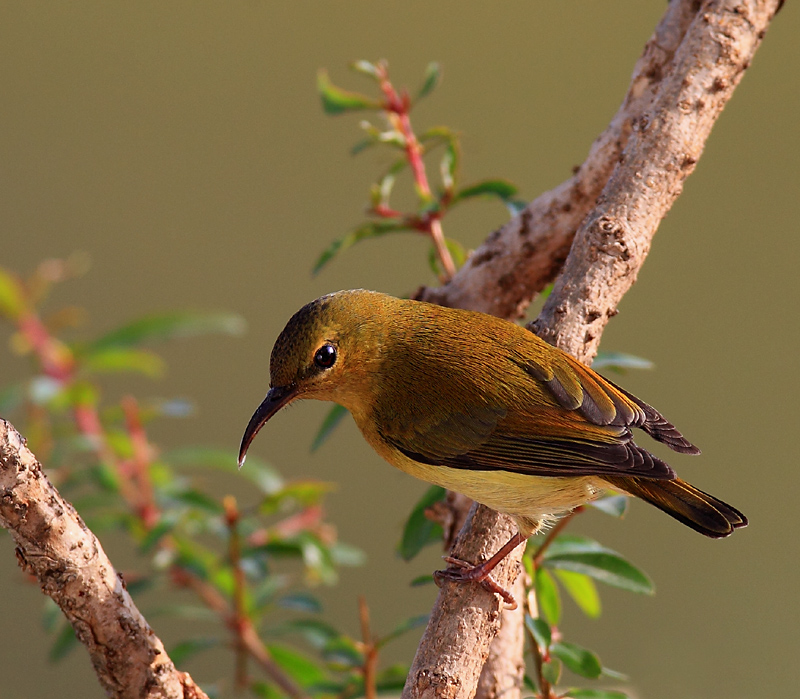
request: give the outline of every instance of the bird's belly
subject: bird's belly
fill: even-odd
[[[392,461],[393,465],[420,479],[463,494],[495,510],[509,515],[518,520],[529,520],[542,521],[551,516],[569,511],[594,499],[606,487],[601,479],[593,476],[553,477],[535,476],[498,470],[484,471],[461,469],[419,463],[403,457],[402,461]]]

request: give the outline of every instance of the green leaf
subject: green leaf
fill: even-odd
[[[386,220],[382,221],[369,222],[357,228],[343,237],[334,241],[318,258],[312,270],[312,275],[316,275],[333,257],[363,240],[382,236],[388,233],[411,229],[404,220]]]
[[[535,578],[535,587],[539,611],[550,625],[558,625],[560,619],[561,607],[560,596],[555,582],[553,578],[548,572],[542,568],[537,568]]]
[[[153,378],[159,377],[164,373],[165,364],[161,357],[151,351],[142,349],[119,347],[108,347],[91,353],[83,357],[83,364],[89,371],[110,373],[130,371],[140,373]]]
[[[413,578],[409,584],[412,587],[418,587],[434,583],[435,582],[432,574],[425,574]]]
[[[169,653],[170,658],[177,667],[192,657],[203,651],[216,647],[220,644],[220,639],[213,637],[203,637],[205,638],[190,639],[179,643],[173,646]]]
[[[346,669],[359,668],[363,665],[364,659],[363,653],[359,650],[354,640],[341,636],[328,643],[323,651],[323,656],[328,663],[337,668]]]
[[[563,696],[572,699],[628,699],[628,695],[620,691],[597,689],[571,689]]]
[[[78,354],[89,356],[111,348],[124,348],[136,346],[149,341],[160,341],[177,338],[184,338],[210,334],[241,335],[246,327],[245,321],[238,315],[225,313],[173,312],[142,318],[111,332],[83,348]]]
[[[0,312],[13,320],[17,318],[22,312],[25,306],[24,294],[21,282],[12,274],[4,269],[0,268]]]
[[[363,565],[366,561],[366,554],[360,549],[350,544],[340,541],[336,541],[329,546],[329,550],[332,561],[337,565],[354,567]]]
[[[376,648],[381,648],[391,641],[412,630],[418,628],[427,624],[429,617],[428,613],[407,618],[399,624],[388,634],[377,640],[375,643]]]
[[[279,510],[281,505],[288,501],[297,506],[302,507],[318,504],[325,494],[335,489],[336,485],[332,483],[308,479],[295,481],[287,484],[280,490],[266,496],[262,501],[258,511],[262,514],[271,514]]]
[[[224,509],[221,503],[213,497],[194,489],[187,489],[182,491],[174,492],[169,493],[168,497],[171,500],[211,514],[222,514]]]
[[[330,643],[341,635],[333,627],[325,622],[315,619],[295,619],[281,625],[274,631],[278,633],[297,633],[314,648],[320,650]]]
[[[335,115],[350,111],[369,109],[381,109],[381,102],[358,93],[344,90],[333,85],[330,81],[327,71],[319,70],[317,78],[317,88],[322,100],[323,108],[326,114]]]
[[[549,568],[567,570],[587,575],[600,582],[623,589],[642,594],[654,594],[653,582],[641,571],[613,550],[604,547],[591,539],[570,535],[561,535],[553,542],[544,555],[543,565]]]
[[[276,645],[270,644],[267,648],[275,662],[295,681],[304,686],[323,680],[326,676],[323,670],[314,662],[298,652],[281,645]]]
[[[591,651],[575,644],[562,641],[553,643],[550,648],[551,655],[558,658],[573,672],[584,677],[593,679],[599,677],[602,672],[602,665],[598,657]]]
[[[78,645],[78,641],[73,628],[69,623],[65,623],[59,632],[50,648],[48,655],[50,662],[56,662],[62,660],[70,651]]]
[[[143,553],[148,553],[154,549],[156,545],[160,542],[162,538],[171,532],[177,524],[176,518],[167,515],[163,515],[158,522],[155,527],[149,530],[140,544],[140,551]]]
[[[256,485],[262,493],[271,494],[280,490],[284,485],[283,480],[277,471],[254,456],[248,457],[246,464],[239,470],[235,452],[226,450],[204,447],[186,447],[169,451],[163,455],[163,460],[173,465],[209,468],[235,474],[239,477],[243,477]]]
[[[590,503],[595,508],[605,513],[618,518],[623,518],[627,511],[630,499],[629,496],[617,494],[604,497]]]
[[[553,686],[557,685],[560,679],[562,669],[562,665],[559,659],[554,658],[549,661],[542,664],[542,674],[545,680]]]
[[[379,674],[376,683],[376,687],[379,693],[384,694],[391,693],[398,697],[404,687],[410,669],[405,665],[399,664],[388,667]]]
[[[654,363],[649,360],[629,354],[617,352],[598,352],[592,364],[592,368],[596,370],[608,369],[624,375],[628,369],[654,369]]]
[[[310,613],[319,613],[323,610],[320,602],[316,597],[305,591],[297,591],[283,596],[278,600],[277,606],[286,609]]]
[[[601,610],[600,598],[596,587],[593,580],[587,575],[566,570],[556,570],[555,575],[570,596],[584,613],[591,618],[596,618],[600,616]]]
[[[415,506],[406,522],[398,548],[401,559],[408,561],[415,557],[423,547],[435,541],[442,541],[442,527],[428,519],[425,515],[425,510],[435,503],[443,500],[446,496],[446,490],[438,486],[431,486]]]
[[[546,651],[549,647],[551,642],[552,634],[551,628],[549,624],[541,618],[532,618],[529,614],[525,614],[525,626],[533,636],[542,651]]]
[[[441,68],[439,63],[435,62],[428,63],[425,73],[423,83],[417,94],[415,101],[423,98],[432,92],[432,91],[438,84],[441,78]]]
[[[504,201],[509,200],[517,192],[517,188],[511,183],[505,180],[498,179],[496,180],[485,180],[464,188],[459,191],[455,196],[453,202],[459,201],[478,196],[494,196],[499,198]]]
[[[342,405],[334,404],[329,410],[316,434],[312,443],[310,451],[313,453],[325,442],[335,429],[349,412]]]

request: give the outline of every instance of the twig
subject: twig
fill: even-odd
[[[364,662],[362,670],[364,685],[365,699],[377,699],[376,679],[378,654],[377,650],[370,626],[369,610],[364,596],[359,596],[358,600],[359,610],[359,616],[361,629],[364,658]]]
[[[393,126],[403,136],[406,154],[419,195],[427,202],[432,201],[433,197],[422,156],[423,150],[412,128],[409,113],[411,103],[407,94],[399,95],[389,80],[386,64],[382,62],[375,66],[378,72],[381,89],[386,99],[386,108]],[[444,271],[442,282],[447,282],[456,274],[456,268],[445,240],[439,215],[430,214],[417,221],[417,226],[430,236]]]

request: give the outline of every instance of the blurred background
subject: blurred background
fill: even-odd
[[[409,233],[361,243],[312,278],[311,265],[328,243],[361,221],[370,182],[391,162],[391,154],[374,150],[353,158],[348,149],[359,139],[358,116],[324,117],[315,88],[316,71],[325,66],[338,86],[369,91],[370,81],[346,69],[351,60],[387,58],[395,83],[416,87],[429,61],[441,61],[445,81],[411,116],[418,131],[442,123],[462,132],[462,182],[505,176],[529,199],[564,181],[615,112],[626,90],[630,73],[665,4],[637,2],[373,3],[360,0],[347,3],[3,3],[0,7],[0,265],[26,275],[43,259],[85,252],[92,264],[85,277],[59,286],[53,306],[72,303],[87,309],[87,323],[74,337],[94,337],[140,315],[175,309],[227,310],[246,317],[250,330],[242,338],[214,337],[166,346],[169,373],[163,380],[115,379],[105,387],[109,401],[123,393],[189,397],[198,408],[189,419],[157,423],[150,435],[163,448],[200,443],[235,449],[249,417],[268,387],[268,351],[288,317],[308,300],[340,288],[364,287],[401,295],[436,281],[427,266],[428,242]],[[793,519],[799,482],[792,428],[798,419],[797,304],[800,77],[796,68],[797,8],[790,2],[780,13],[711,137],[704,155],[656,237],[649,260],[604,336],[603,350],[628,352],[654,361],[655,368],[614,379],[661,411],[704,450],[701,458],[670,457],[680,475],[745,511],[752,525],[723,542],[706,539],[637,501],[623,523],[593,512],[573,524],[643,567],[656,581],[655,598],[603,588],[604,615],[592,622],[568,607],[563,627],[571,640],[598,650],[605,664],[631,675],[631,690],[643,697],[777,697],[794,695],[800,618],[798,549]],[[367,552],[364,567],[344,570],[339,586],[321,591],[328,617],[357,635],[356,595],[366,595],[376,631],[387,632],[400,618],[430,610],[436,588],[409,588],[409,581],[439,565],[436,549],[406,564],[394,552],[405,516],[427,487],[386,466],[364,443],[349,419],[315,455],[308,450],[327,405],[304,403],[276,417],[252,448],[288,476],[336,481],[327,512],[342,538]],[[41,594],[21,578],[9,536],[0,537],[1,676],[3,697],[102,696],[82,648],[56,666],[45,661],[50,641],[40,627]],[[471,202],[445,220],[445,233],[473,249],[509,216],[498,202]],[[201,683],[232,672],[227,656],[209,656],[187,667]],[[0,387],[27,371],[25,362],[3,349]],[[385,661],[411,659],[416,633],[387,650]],[[166,641],[181,637],[182,630],[154,617],[151,624]]]

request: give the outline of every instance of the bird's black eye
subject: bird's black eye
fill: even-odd
[[[319,367],[325,369],[332,367],[336,361],[337,355],[336,348],[330,344],[325,344],[317,350],[314,356],[314,363]]]

